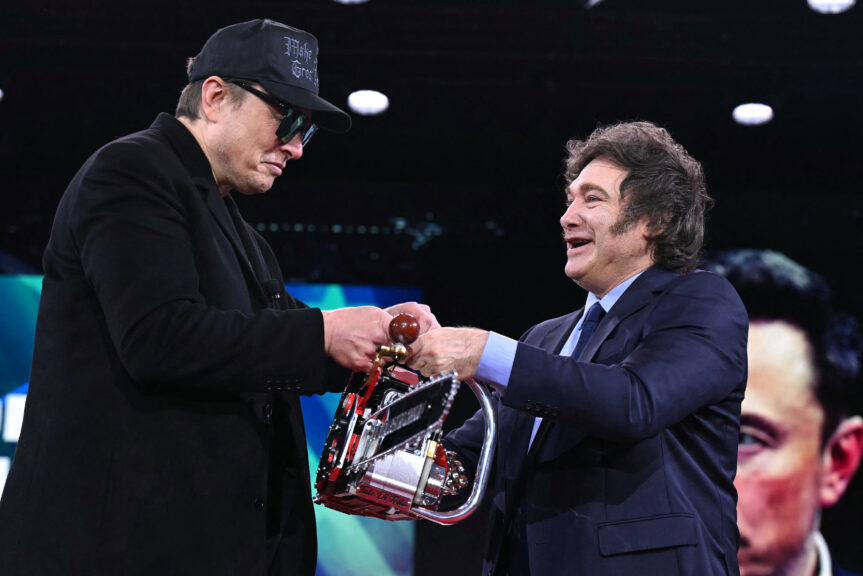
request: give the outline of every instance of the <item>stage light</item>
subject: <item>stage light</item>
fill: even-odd
[[[346,5],[357,4],[362,4],[368,2],[368,0],[334,0],[335,2]]]
[[[350,94],[348,98],[348,104],[351,110],[361,115],[377,115],[387,110],[389,106],[389,101],[388,97],[379,91],[371,90],[359,90]]]
[[[4,93],[2,89],[0,89],[0,101],[4,100],[3,99]]]
[[[855,5],[856,0],[807,0],[809,7],[814,11],[825,14],[837,14],[846,11]]]
[[[736,106],[733,112],[733,117],[736,122],[742,125],[752,126],[765,124],[771,121],[774,115],[773,109],[768,105],[760,103],[747,103]]]

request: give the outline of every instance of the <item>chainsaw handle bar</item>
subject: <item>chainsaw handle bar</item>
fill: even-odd
[[[497,419],[496,410],[491,400],[491,391],[471,378],[462,382],[469,387],[476,397],[484,414],[484,438],[471,493],[463,505],[451,511],[439,512],[419,507],[411,509],[410,513],[420,518],[429,520],[444,525],[455,524],[465,519],[479,507],[487,485],[490,470],[496,441],[497,429]]]

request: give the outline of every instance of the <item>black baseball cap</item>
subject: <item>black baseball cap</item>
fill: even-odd
[[[195,59],[189,72],[189,81],[194,82],[215,75],[228,79],[243,79],[257,82],[276,97],[292,105],[314,111],[313,121],[322,128],[339,133],[347,132],[351,125],[351,118],[347,113],[319,96],[318,61],[318,41],[312,34],[268,19],[257,19],[224,27],[216,31],[207,41]]]

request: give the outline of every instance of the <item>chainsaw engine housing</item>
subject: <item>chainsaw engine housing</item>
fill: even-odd
[[[468,485],[462,466],[451,454],[447,454],[440,442],[444,422],[460,385],[455,373],[425,379],[391,365],[366,374],[354,373],[340,400],[322,455],[315,482],[317,492],[315,502],[346,513],[396,520],[426,517],[416,512],[422,508],[435,510],[443,495],[457,493]]]

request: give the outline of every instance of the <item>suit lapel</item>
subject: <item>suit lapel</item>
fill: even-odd
[[[205,196],[207,206],[222,231],[230,242],[246,277],[247,283],[252,291],[257,295],[262,302],[266,304],[267,299],[260,282],[256,275],[242,242],[238,235],[238,231],[229,213],[224,199],[209,182],[200,182],[196,180],[196,184]]]
[[[151,127],[164,137],[169,146],[175,151],[183,164],[187,168],[196,187],[200,192],[210,212],[225,236],[229,241],[243,270],[250,293],[255,294],[263,304],[267,306],[267,298],[261,284],[261,280],[268,280],[268,278],[257,278],[243,245],[238,233],[245,233],[237,230],[229,213],[224,200],[219,193],[209,161],[193,134],[177,119],[162,112],[156,119]]]
[[[579,361],[592,361],[601,345],[622,321],[647,305],[655,292],[663,290],[669,281],[678,275],[655,266],[643,273],[619,299],[597,328],[580,356]]]
[[[624,293],[601,322],[583,350],[578,360],[585,362],[593,361],[602,344],[621,322],[648,304],[654,293],[663,289],[671,279],[676,278],[678,275],[655,266],[643,273]],[[537,434],[531,451],[539,463],[554,459],[580,442],[586,434],[574,428],[560,425],[544,420]],[[583,308],[564,334],[564,341],[583,312]],[[554,350],[558,355],[564,342],[560,342]]]
[[[152,126],[159,129],[166,138],[168,143],[177,154],[183,164],[188,169],[194,184],[201,194],[208,208],[221,229],[230,242],[243,268],[254,277],[253,273],[224,200],[220,194],[208,160],[194,136],[176,119],[166,114],[160,114]]]
[[[555,354],[559,354],[573,329],[584,312],[584,308],[563,317],[535,342],[528,339],[529,344],[551,351]],[[524,445],[526,449],[522,453],[526,455],[530,437],[536,417],[522,411],[517,411],[517,416],[514,423],[513,440],[519,441],[512,446]],[[534,444],[541,439],[542,428],[535,437]],[[520,468],[522,462],[519,458],[518,463]]]
[[[584,308],[583,308],[563,318],[556,326],[552,327],[542,339],[539,345],[540,347],[551,351],[555,354],[560,354],[563,347],[572,331],[584,313]]]
[[[529,443],[536,417],[520,410],[513,410],[514,414],[509,443],[499,445],[506,445],[511,447],[510,456],[506,461],[504,478],[507,484],[506,499],[508,507],[518,500],[518,495],[525,471],[535,458],[537,448],[541,446],[551,424],[546,420],[541,424],[533,443]],[[534,338],[529,336],[525,339],[526,343],[551,351],[555,354],[559,354],[569,335],[583,313],[582,309],[561,318],[556,322],[544,333]]]
[[[545,462],[554,459],[583,440],[586,434],[578,429],[557,424],[544,418],[531,447],[530,456],[530,461]],[[578,361],[587,362],[592,360],[602,343],[619,323],[622,316],[608,314],[600,323],[579,356]],[[563,343],[554,352],[559,355]],[[578,318],[585,312],[583,308]],[[613,313],[617,307],[616,305],[612,309]]]

